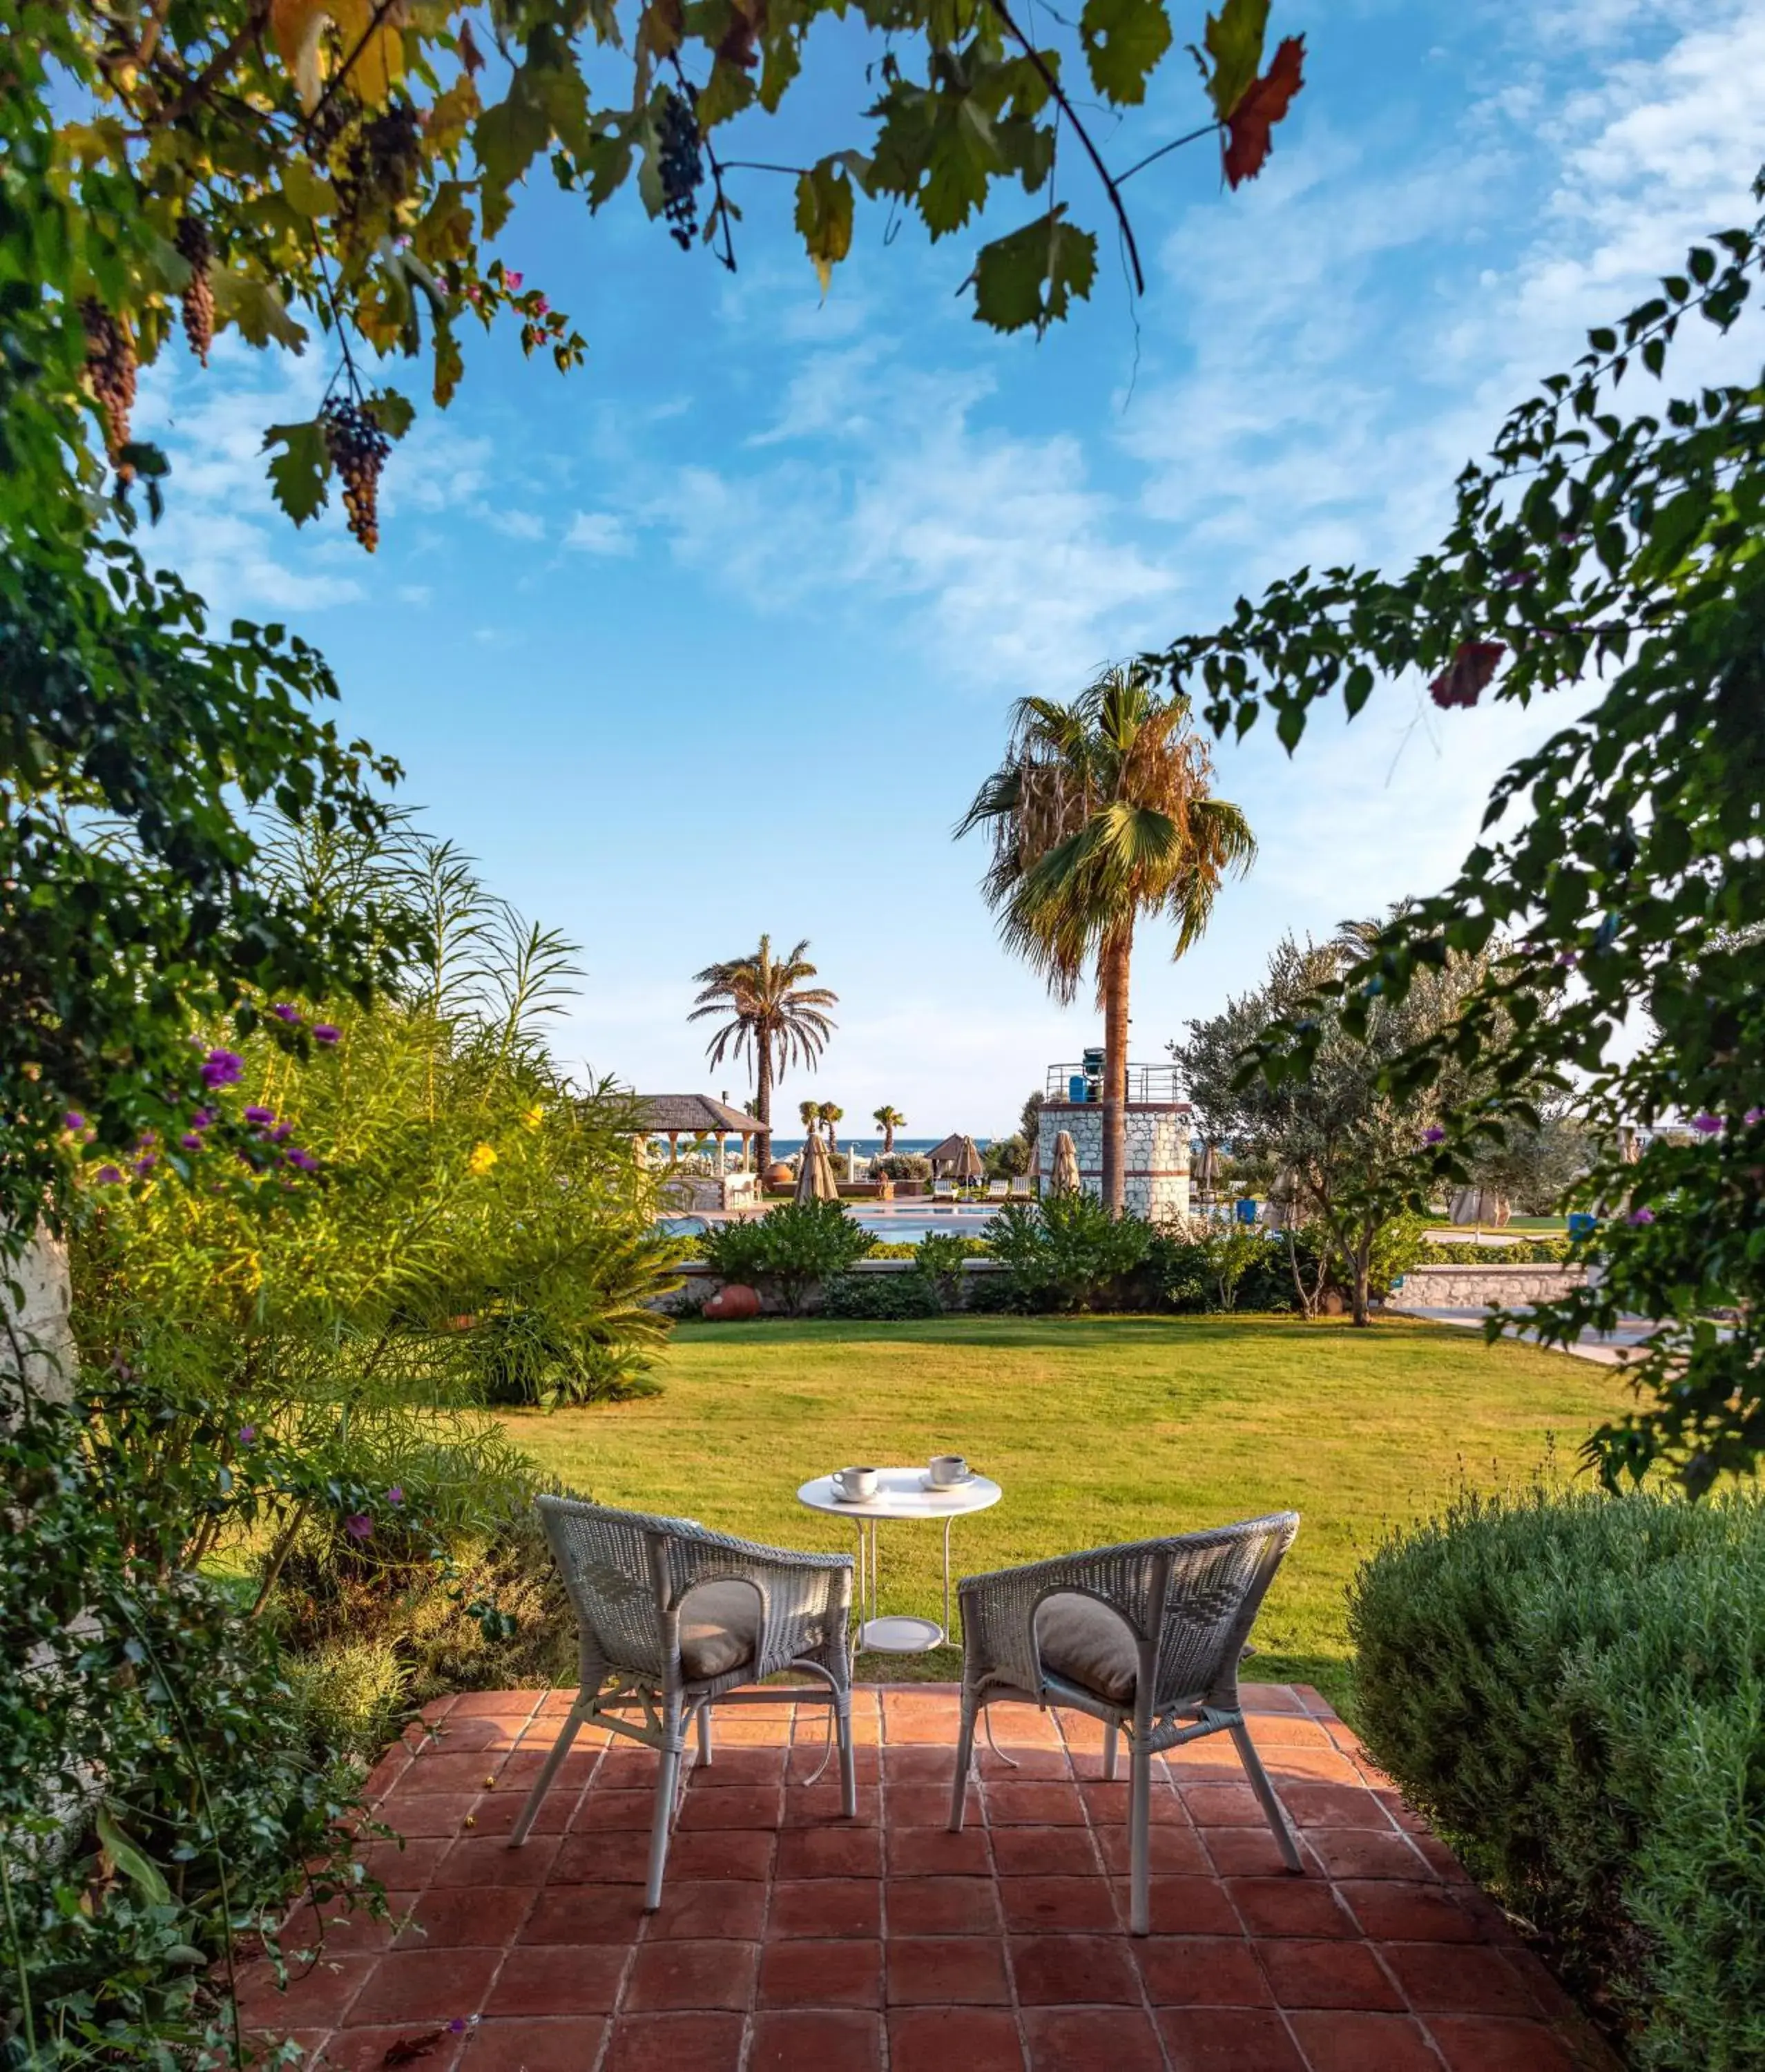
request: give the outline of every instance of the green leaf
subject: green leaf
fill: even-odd
[[[331,182],[320,175],[305,158],[290,157],[282,168],[281,191],[288,204],[302,216],[315,220],[330,216],[338,206],[338,197]]]
[[[1078,230],[1065,221],[1065,205],[981,249],[974,272],[976,319],[1006,332],[1033,325],[1039,332],[1067,314],[1072,295],[1088,299],[1097,271],[1097,242],[1094,233]]]
[[[101,1806],[96,1814],[96,1829],[100,1841],[121,1873],[150,1905],[167,1906],[172,1904],[172,1894],[158,1868],[121,1833],[106,1807]]]
[[[251,345],[262,348],[273,341],[297,351],[303,347],[309,334],[289,314],[277,289],[264,280],[224,267],[211,267],[210,277],[214,295],[217,329],[232,323]]]
[[[321,425],[317,421],[270,427],[265,435],[264,450],[280,444],[283,449],[269,463],[269,474],[275,500],[298,526],[318,514],[326,506],[331,462]]]
[[[851,248],[854,218],[854,189],[844,166],[831,158],[825,158],[799,177],[796,189],[795,224],[818,276],[823,296],[828,291],[834,265],[846,258]]]
[[[388,388],[377,391],[367,399],[365,408],[388,438],[396,441],[404,437],[414,419],[414,405],[396,390]]]
[[[1217,117],[1221,122],[1228,121],[1257,77],[1261,68],[1270,0],[1226,0],[1218,15],[1207,17],[1203,41],[1213,64],[1207,85]]]
[[[1163,0],[1086,0],[1080,19],[1080,32],[1093,82],[1100,93],[1116,105],[1139,105],[1144,101],[1147,81],[1171,45],[1173,34]]]

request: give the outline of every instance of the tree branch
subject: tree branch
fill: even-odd
[[[158,120],[162,126],[175,122],[187,114],[232,70],[248,48],[260,38],[268,19],[269,0],[255,0],[242,27],[216,56],[194,76],[172,101],[163,109]]]

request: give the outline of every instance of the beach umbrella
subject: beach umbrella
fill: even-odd
[[[1214,1146],[1211,1141],[1203,1140],[1196,1181],[1197,1192],[1210,1196],[1216,1191],[1216,1157]]]
[[[839,1196],[824,1139],[816,1134],[807,1138],[796,1184],[794,1199],[800,1202],[814,1200],[837,1201]]]
[[[1051,1190],[1056,1194],[1077,1192],[1081,1186],[1076,1146],[1070,1133],[1062,1130],[1057,1134],[1054,1142],[1050,1183]]]
[[[971,1137],[965,1134],[962,1137],[960,1146],[954,1166],[954,1178],[967,1182],[978,1180],[983,1176],[984,1170],[983,1161]]]

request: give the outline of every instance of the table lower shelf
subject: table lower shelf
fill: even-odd
[[[942,1644],[945,1638],[944,1629],[934,1622],[913,1616],[888,1615],[868,1620],[860,1627],[856,1644],[859,1651],[903,1655],[926,1653]]]

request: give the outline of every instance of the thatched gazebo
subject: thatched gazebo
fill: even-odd
[[[732,1135],[741,1140],[737,1171],[751,1171],[751,1141],[763,1133],[764,1125],[753,1115],[705,1095],[685,1094],[637,1097],[643,1136],[667,1137],[671,1162],[678,1157],[679,1137],[716,1139],[715,1172],[719,1179],[726,1175],[725,1139]]]
[[[971,1137],[962,1133],[952,1133],[937,1145],[927,1154],[934,1177],[975,1177],[982,1170],[980,1159]]]

